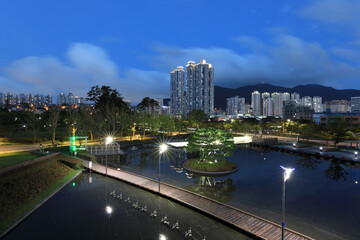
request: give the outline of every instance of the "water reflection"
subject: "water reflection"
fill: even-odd
[[[188,190],[207,197],[224,203],[231,201],[232,197],[232,193],[234,192],[236,188],[234,184],[232,179],[228,178],[224,180],[218,181],[216,181],[214,177],[204,176],[200,176],[202,177],[196,177],[194,180],[194,184],[185,186],[183,187]]]
[[[334,181],[339,181],[343,180],[344,181],[348,180],[349,170],[346,170],[343,166],[339,161],[333,160],[330,164],[328,169],[325,172],[326,177],[329,179],[336,180]]]
[[[324,161],[316,158],[308,157],[301,157],[303,158],[298,158],[296,161],[296,165],[298,166],[302,166],[311,169],[316,169],[320,163],[321,164]]]

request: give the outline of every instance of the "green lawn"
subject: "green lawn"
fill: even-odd
[[[0,169],[10,166],[20,163],[30,160],[32,160],[39,157],[40,156],[27,152],[16,152],[14,153],[10,153],[0,154]]]
[[[48,161],[44,161],[27,166],[2,175],[0,179],[0,206],[0,233],[4,231],[20,217],[31,209],[64,183],[70,179],[82,169],[77,169],[76,164],[71,164],[72,163],[82,163],[82,161],[64,156],[56,156]],[[74,167],[74,168],[69,167],[70,165]]]

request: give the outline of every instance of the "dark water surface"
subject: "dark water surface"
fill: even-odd
[[[203,239],[205,234],[207,239],[249,239],[249,238],[226,226],[171,201],[111,178],[107,178],[97,174],[85,173],[75,179],[73,183],[68,185],[5,237],[6,240],[15,239],[86,239],[128,239],[132,240],[143,239],[185,239],[185,232],[191,228],[193,237],[189,239]],[[137,200],[140,207],[147,205],[147,212],[142,212],[132,206]],[[166,214],[170,223],[169,227],[159,222]],[[115,191],[117,196],[122,192],[123,200],[110,196],[110,192]],[[170,227],[179,220],[179,229],[173,231]],[[157,208],[157,217],[153,218],[149,215]],[[132,203],[123,203],[128,196]],[[110,214],[106,211],[107,207],[111,207],[112,213]]]
[[[281,197],[282,171],[279,165],[296,167],[296,169],[286,184],[286,226],[317,239],[360,239],[360,229],[358,224],[360,213],[360,184],[357,184],[360,179],[360,165],[345,164],[338,161],[329,161],[303,156],[242,146],[236,150],[233,156],[228,158],[239,166],[239,171],[227,176],[212,178],[204,176],[192,176],[181,170],[183,164],[186,159],[186,155],[183,149],[173,149],[161,158],[161,179],[166,182],[195,192],[239,208],[280,224],[281,220]],[[107,156],[109,166],[137,173],[157,180],[159,156],[154,147],[150,145],[142,148],[134,148],[125,149],[129,154],[121,156]],[[97,159],[105,164],[106,158]]]

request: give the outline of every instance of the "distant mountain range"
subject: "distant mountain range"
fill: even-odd
[[[251,103],[251,93],[254,91],[259,91],[260,93],[267,92],[271,93],[274,92],[289,92],[290,94],[295,92],[299,93],[301,97],[308,96],[318,96],[322,97],[323,101],[337,100],[341,100],[341,99],[350,101],[351,97],[360,96],[360,90],[350,89],[339,90],[334,88],[321,85],[314,84],[304,85],[299,85],[295,87],[291,88],[282,87],[264,83],[260,84],[246,86],[237,88],[236,89],[219,87],[220,86],[215,86],[214,90],[215,98],[215,103],[214,101],[215,108],[219,108],[226,109],[226,98],[235,97],[233,96],[245,97],[245,101],[248,103]]]

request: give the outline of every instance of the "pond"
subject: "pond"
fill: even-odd
[[[360,232],[357,222],[360,211],[360,169],[360,165],[345,164],[338,161],[328,161],[311,157],[266,150],[242,145],[236,149],[233,156],[227,159],[238,164],[239,170],[231,175],[218,177],[197,176],[188,173],[181,168],[186,159],[186,152],[182,149],[172,149],[161,157],[161,177],[162,181],[184,188],[252,213],[277,223],[281,224],[281,211],[282,171],[279,165],[295,167],[296,169],[286,184],[286,226],[294,230],[305,234],[317,239],[360,239]],[[137,173],[157,180],[159,155],[151,144],[147,146],[124,149],[128,154],[119,156],[106,156],[109,166]],[[105,163],[106,157],[96,159],[100,162]]]
[[[114,179],[91,173],[83,173],[42,206],[4,238],[8,240],[13,239],[126,239],[185,239],[185,234],[191,228],[192,237],[187,239],[203,239],[205,235],[207,239],[251,239],[237,231],[178,204],[148,192]],[[169,222],[168,226],[160,221],[166,215]],[[150,216],[156,209],[157,217]],[[109,194],[115,191],[115,197]],[[116,198],[122,193],[122,199]],[[130,202],[126,201],[129,196]],[[135,207],[138,201],[138,208]],[[175,226],[178,221],[178,227]]]

